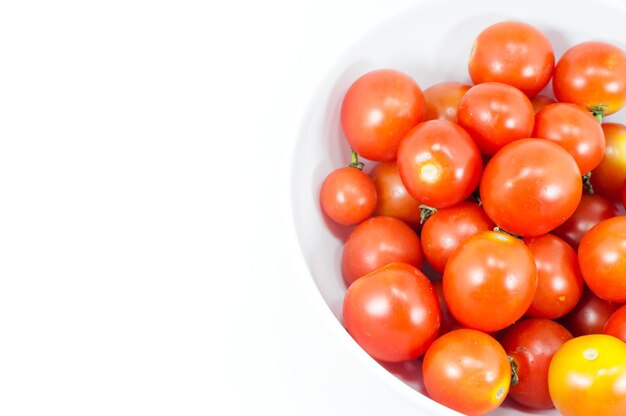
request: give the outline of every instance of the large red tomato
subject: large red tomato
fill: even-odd
[[[606,146],[604,157],[600,163],[593,171],[591,178],[591,182],[595,192],[613,201],[619,201],[620,199],[623,185],[626,179],[626,125],[615,123],[603,123],[602,128],[605,136]]]
[[[547,233],[565,222],[577,208],[582,194],[582,184],[580,171],[573,157],[560,146],[547,140],[533,139],[523,139],[509,144],[500,150],[488,163],[484,171],[480,186],[480,194],[484,210],[498,226],[517,235],[528,236],[537,236]]]
[[[395,70],[387,69],[371,71],[357,79],[350,87],[343,100],[341,110],[341,122],[344,133],[351,146],[358,154],[367,159],[379,161],[390,161],[395,159],[399,142],[408,131],[425,119],[425,103],[423,94],[418,84],[406,74]]]
[[[373,357],[382,361],[397,362],[414,359],[422,355],[437,336],[440,324],[441,316],[438,298],[431,283],[416,267],[403,263],[392,263],[355,281],[347,290],[343,305],[343,318],[348,331],[361,347]]]
[[[374,213],[375,215],[396,217],[416,229],[420,227],[420,217],[421,213],[420,206],[421,203],[414,198],[409,194],[401,180],[396,161],[389,162],[381,162],[374,167],[370,174],[372,180],[375,186],[377,197],[377,204]]]
[[[477,84],[492,81],[501,82],[514,86],[530,97],[534,96],[546,86],[552,74],[555,60],[553,50],[549,40],[544,34],[534,27],[522,22],[507,21],[494,24],[484,29],[475,40],[469,60],[469,72],[473,82]]]
[[[426,120],[443,119],[456,123],[457,121],[457,110],[459,103],[463,96],[472,86],[456,82],[445,82],[434,85],[424,90],[424,94],[426,106]]]

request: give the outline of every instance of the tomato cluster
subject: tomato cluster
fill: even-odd
[[[369,355],[383,362],[414,361],[422,366],[424,386],[430,398],[467,415],[482,415],[498,407],[507,397],[529,408],[552,408],[566,415],[626,415],[626,216],[622,216],[626,202],[626,125],[604,122],[603,117],[619,111],[626,102],[626,53],[607,42],[587,42],[574,45],[556,61],[550,41],[540,30],[526,23],[506,21],[487,27],[476,37],[467,66],[473,85],[454,81],[437,84],[423,91],[410,75],[391,69],[373,70],[355,80],[345,94],[341,108],[341,128],[352,150],[352,163],[328,174],[320,189],[321,209],[330,219],[352,229],[342,250],[341,269],[347,288],[343,305],[343,321],[348,332]],[[551,79],[553,92],[540,95]],[[359,156],[375,163],[366,170]]]

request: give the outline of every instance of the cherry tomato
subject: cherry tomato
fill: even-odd
[[[612,201],[619,201],[626,176],[626,125],[615,123],[603,123],[602,127],[605,136],[606,146],[604,157],[598,166],[593,171],[591,178],[591,182],[595,192],[607,198]]]
[[[605,325],[611,315],[620,305],[609,302],[598,297],[586,287],[582,296],[578,303],[572,311],[563,317],[560,321],[574,336],[578,336],[602,333]]]
[[[573,309],[581,298],[584,286],[576,252],[565,242],[554,235],[547,234],[539,237],[532,237],[524,239],[526,245],[533,255],[538,273],[538,282],[536,294],[525,316],[537,318],[555,319],[565,315]]]
[[[475,40],[469,60],[469,71],[472,81],[476,84],[493,81],[500,82],[516,87],[529,97],[536,95],[546,86],[552,74],[555,60],[553,50],[549,40],[543,33],[534,27],[522,22],[507,21],[494,24],[484,29]]]
[[[467,415],[482,415],[498,407],[504,400],[509,390],[511,375],[511,369],[506,353],[502,347],[494,338],[482,332],[470,329],[458,329],[443,335],[434,341],[426,353],[423,360],[423,379],[428,395],[434,400],[450,408]]]
[[[533,130],[535,114],[531,102],[520,90],[505,84],[493,82],[487,82],[472,87],[465,95],[460,102],[457,113],[458,124],[468,131],[475,141],[483,154],[493,155],[506,144],[519,139],[530,137]]]
[[[334,221],[343,225],[354,225],[359,223],[370,217],[373,213],[376,207],[377,197],[376,189],[372,180],[368,175],[357,168],[347,166],[337,169],[330,173],[325,179],[322,185],[320,193],[320,200],[323,211]]]
[[[626,216],[619,216],[602,221],[596,225],[582,238],[578,252],[582,275],[588,287],[599,297],[611,302],[626,302],[626,253]]]
[[[462,202],[451,207],[438,210],[430,216],[423,226],[421,236],[422,249],[425,257],[429,263],[438,273],[442,274],[450,255],[470,236],[493,229],[494,225],[484,211],[477,204],[470,202]]]
[[[463,326],[453,317],[448,308],[443,292],[443,282],[440,280],[431,281],[431,282],[437,294],[440,306],[441,312],[441,321],[439,335],[440,336],[453,330],[463,328]]]
[[[466,199],[478,185],[482,169],[482,161],[479,150],[468,134],[459,126],[446,120],[431,120],[423,123],[411,130],[400,143],[397,161],[401,179],[409,193],[416,199],[429,206],[436,208],[443,208],[451,206]]]
[[[547,139],[560,145],[572,155],[576,161],[582,174],[589,172],[599,165],[604,156],[605,146],[604,134],[600,123],[585,109],[576,105],[564,103],[557,103],[548,106],[536,114],[534,129],[532,137]]]
[[[377,197],[377,206],[373,214],[383,216],[390,216],[400,219],[417,230],[420,226],[420,202],[415,199],[409,194],[401,180],[396,161],[390,162],[381,162],[374,167],[370,174],[376,189]]]
[[[523,139],[509,144],[500,150],[489,162],[485,168],[480,187],[480,194],[484,210],[493,221],[500,227],[515,234],[525,236],[537,236],[547,233],[565,222],[577,208],[582,194],[582,184],[580,172],[573,157],[560,146],[547,140],[531,139]]]
[[[626,342],[626,305],[623,305],[612,314],[607,321],[603,329],[603,334],[611,335],[620,339],[624,342]]]
[[[556,102],[554,99],[548,96],[542,95],[537,95],[533,97],[530,100],[533,107],[535,114],[537,113],[545,107]]]
[[[425,118],[425,103],[423,94],[418,84],[406,74],[395,70],[387,69],[382,69],[369,72],[358,79],[351,85],[344,98],[341,109],[341,122],[344,133],[351,146],[358,154],[367,159],[378,161],[388,161],[395,160],[399,142],[406,133]]]
[[[462,97],[472,86],[456,82],[445,82],[434,85],[424,90],[424,94],[426,107],[426,120],[444,119],[456,123],[457,121],[457,111],[458,105]]]
[[[491,332],[505,328],[521,318],[533,301],[537,286],[537,269],[530,250],[519,240],[505,233],[488,231],[470,237],[451,255],[446,266],[443,277],[444,295],[451,313],[465,327]]]
[[[600,222],[618,215],[616,207],[607,199],[597,194],[591,195],[584,193],[581,198],[580,202],[574,213],[560,226],[552,232],[561,238],[575,249],[578,249],[580,241],[587,232],[594,226]]]
[[[342,261],[342,272],[345,279],[348,284],[363,276],[392,262],[404,262],[419,268],[422,264],[423,256],[419,237],[407,224],[395,218],[379,216],[368,219],[357,226],[347,240],[343,250]]]
[[[559,60],[554,69],[552,84],[555,96],[559,102],[566,102],[580,105],[590,110],[599,105],[604,105],[604,111],[608,114],[614,113],[624,105],[626,98],[626,54],[616,46],[603,42],[590,41],[578,44],[567,50]]]
[[[564,416],[609,416],[626,415],[626,344],[615,337],[601,334],[577,337],[566,342],[556,353],[553,357],[549,369],[548,379],[550,396],[557,410]]]
[[[434,289],[429,281],[417,268],[405,263],[391,263],[357,280],[348,287],[343,306],[343,317],[347,330],[361,347],[374,358],[384,361],[397,362],[414,359],[422,355],[438,335],[441,317],[439,303]]]
[[[556,352],[564,343],[572,338],[570,332],[561,325],[548,319],[526,319],[518,322],[505,330],[500,340],[501,344],[510,358],[512,367],[518,382],[513,382],[510,388],[509,397],[521,404],[533,408],[550,408],[554,407],[549,394],[548,383],[548,372],[551,359]]]

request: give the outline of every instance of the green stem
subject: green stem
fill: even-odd
[[[594,190],[590,180],[592,173],[591,171],[582,176],[583,187],[587,192],[590,195],[594,195]]]
[[[421,203],[420,208],[420,224],[422,224],[431,216],[437,211],[437,209],[426,205]]]
[[[352,148],[351,150],[351,163],[347,166],[352,167],[361,170],[364,168],[364,164],[358,160],[358,154]]]
[[[599,123],[602,123],[604,117],[607,111],[608,105],[604,104],[599,104],[592,107],[588,107],[588,109],[596,119]]]
[[[493,229],[494,232],[500,232],[511,236],[518,239],[522,240],[522,237],[518,235],[512,233],[500,227],[496,226]]]
[[[511,368],[511,381],[510,385],[514,386],[519,383],[518,369],[518,365],[517,363],[512,356],[509,355],[508,358]]]

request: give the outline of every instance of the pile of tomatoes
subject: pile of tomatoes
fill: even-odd
[[[424,385],[431,399],[469,415],[482,415],[498,407],[508,397],[528,408],[555,408],[564,415],[605,416],[626,415],[626,216],[622,216],[626,199],[626,126],[602,120],[626,104],[626,53],[607,42],[586,42],[571,46],[556,62],[550,40],[538,29],[525,23],[506,21],[485,28],[476,38],[467,64],[473,86],[457,82],[440,83],[423,91],[410,75],[391,69],[374,70],[355,80],[345,94],[341,108],[341,128],[352,150],[352,163],[328,174],[320,189],[321,208],[330,220],[352,229],[343,248],[341,268],[347,288],[342,309],[345,328],[368,354],[383,362],[417,361],[422,367]],[[553,96],[540,95],[551,79]],[[359,157],[371,161],[365,170]]]

